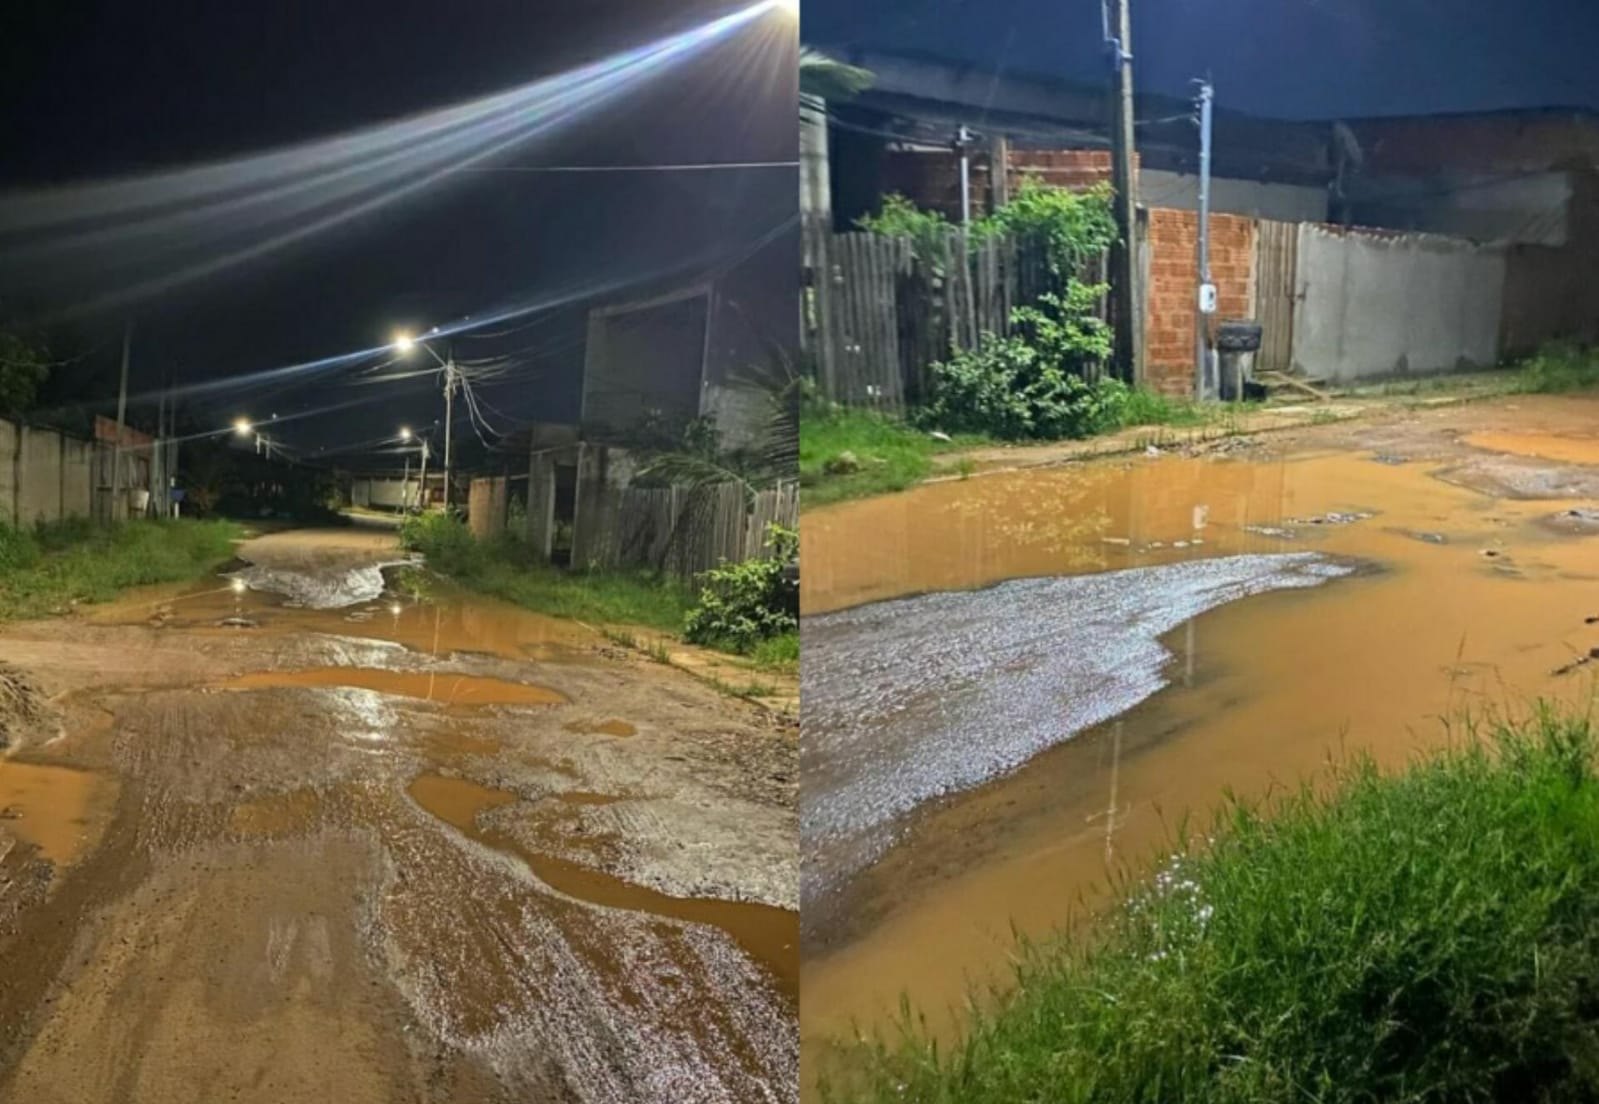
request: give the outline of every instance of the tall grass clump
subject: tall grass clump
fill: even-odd
[[[134,520],[105,527],[79,518],[27,528],[0,525],[0,619],[16,619],[57,613],[77,602],[104,601],[127,587],[199,578],[231,558],[234,544],[243,533],[235,523],[215,520]]]
[[[1599,351],[1570,341],[1560,341],[1547,344],[1536,354],[1522,361],[1518,369],[1516,390],[1529,393],[1561,393],[1599,387]]]
[[[402,545],[423,555],[429,568],[465,587],[542,613],[590,622],[637,625],[672,632],[680,631],[695,599],[690,589],[674,580],[643,572],[611,571],[568,571],[538,560],[530,548],[508,533],[483,542],[474,537],[465,522],[451,515],[432,513],[406,518],[400,529]]]
[[[1335,787],[1303,790],[1264,807],[1231,803],[1206,844],[1183,844],[1155,878],[1132,893],[1092,940],[1065,939],[1023,949],[1013,991],[990,1008],[974,1007],[966,1039],[949,1050],[937,1047],[911,1022],[899,1040],[864,1049],[848,1080],[825,1089],[832,1101],[958,1104],[1315,1101],[1509,1102],[1599,1100],[1599,789],[1590,721],[1545,709],[1387,775],[1363,757],[1340,767]]]

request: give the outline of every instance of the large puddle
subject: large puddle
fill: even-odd
[[[303,670],[257,672],[233,679],[220,685],[227,689],[257,689],[279,687],[348,687],[468,708],[492,705],[547,705],[568,703],[566,696],[550,688],[486,677],[435,671],[396,671],[378,668],[342,667],[323,667]]]
[[[518,795],[460,778],[424,772],[413,780],[407,790],[421,807],[481,844],[519,856],[540,880],[561,893],[593,904],[715,926],[728,933],[754,960],[765,966],[784,993],[797,1002],[799,978],[799,921],[796,913],[764,905],[671,896],[524,846],[508,834],[483,825],[480,815],[518,800]],[[600,804],[615,799],[586,793],[578,798]]]
[[[805,684],[803,1037],[813,1064],[831,1040],[894,1024],[903,994],[946,1036],[972,987],[1006,980],[1017,931],[1036,938],[1103,904],[1113,874],[1147,868],[1186,817],[1202,825],[1228,791],[1254,797],[1317,773],[1331,755],[1363,748],[1391,766],[1445,735],[1442,719],[1469,710],[1516,708],[1535,696],[1589,700],[1593,664],[1570,669],[1599,639],[1599,544],[1542,528],[1550,502],[1498,500],[1433,478],[1427,465],[1380,463],[1371,455],[1331,454],[1265,463],[1172,457],[979,477],[807,513],[802,530]],[[1371,569],[1327,578],[1351,563]]]
[[[90,772],[54,766],[23,763],[0,759],[0,828],[36,847],[42,857],[59,866],[70,865],[92,844],[106,825],[117,789],[114,781]]]

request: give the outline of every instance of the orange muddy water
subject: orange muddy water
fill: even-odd
[[[802,530],[805,671],[802,817],[804,946],[802,1030],[808,1081],[833,1058],[835,1041],[892,1025],[903,993],[945,1038],[957,1030],[966,994],[1006,980],[1015,930],[1037,937],[1103,905],[1110,872],[1147,869],[1183,816],[1207,817],[1228,790],[1252,796],[1315,774],[1333,753],[1362,748],[1391,765],[1445,737],[1443,718],[1522,706],[1536,696],[1588,702],[1593,664],[1570,667],[1599,643],[1599,541],[1550,531],[1539,520],[1579,502],[1505,498],[1471,489],[1474,454],[1445,423],[1375,441],[1312,436],[1268,460],[1159,456],[957,480],[807,513]],[[1566,459],[1586,458],[1567,413],[1558,434],[1521,426],[1514,407],[1491,417],[1538,440],[1494,438],[1492,444],[1525,460],[1553,456],[1548,440],[1571,440]],[[1599,437],[1599,403],[1571,407]],[[825,656],[836,648],[856,675],[831,674]]]
[[[95,840],[108,822],[117,789],[114,781],[91,772],[0,759],[0,824],[25,842],[36,846],[43,857],[60,866],[71,865],[83,850]]]

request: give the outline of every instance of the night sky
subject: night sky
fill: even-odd
[[[697,25],[742,7],[737,1],[581,0],[440,4],[433,0],[278,0],[266,5],[163,0],[63,4],[52,0],[6,0],[0,35],[0,192],[185,165],[313,140],[517,86]],[[116,336],[126,315],[135,317],[135,392],[172,374],[181,381],[235,376],[382,344],[400,326],[423,328],[505,304],[601,284],[615,289],[595,301],[626,300],[660,290],[651,274],[726,266],[795,214],[797,173],[790,168],[706,173],[557,176],[486,174],[461,179],[285,251],[149,302],[71,322],[73,339],[100,352],[70,369],[113,396]],[[791,160],[795,158],[793,20],[772,11],[690,62],[553,139],[499,158],[505,164],[572,165]],[[520,318],[501,338],[458,340],[460,356],[513,356],[521,364],[514,378],[486,392],[495,407],[518,419],[568,420],[576,415],[584,316],[582,307]],[[431,381],[385,384],[376,400],[283,427],[282,438],[314,453],[441,416]],[[192,404],[196,420],[284,415],[376,394],[337,379],[251,398],[252,410],[223,399]],[[72,304],[71,284],[40,286],[7,271],[0,308],[32,317]],[[792,281],[797,262],[791,239],[779,239],[745,265]],[[792,345],[792,306],[751,322]]]
[[[1135,73],[1144,90],[1184,95],[1190,79],[1210,73],[1217,84],[1218,103],[1242,111],[1293,118],[1321,118],[1555,105],[1599,107],[1599,5],[1590,0],[1133,0]],[[805,0],[802,39],[808,44],[870,46],[926,52],[987,67],[1098,81],[1104,72],[1099,0]]]

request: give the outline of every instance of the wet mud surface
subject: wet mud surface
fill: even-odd
[[[943,1037],[958,1032],[967,995],[1006,984],[1016,931],[1039,938],[1104,906],[1113,879],[1150,868],[1180,824],[1203,825],[1228,791],[1251,798],[1319,775],[1329,757],[1364,749],[1391,766],[1447,736],[1444,719],[1526,707],[1535,697],[1590,702],[1596,664],[1578,662],[1599,644],[1599,550],[1584,520],[1599,504],[1599,400],[1538,398],[1484,403],[1207,444],[1186,451],[976,477],[807,513],[802,533],[805,687],[803,1047],[808,1081],[856,1031],[891,1030],[904,994]],[[1314,584],[1281,582],[1315,564]],[[846,664],[872,675],[850,684]]]
[[[273,534],[241,549],[250,567],[197,587],[148,590],[68,619],[8,626],[0,635],[0,657],[39,686],[48,718],[0,759],[0,1101],[784,1101],[798,1079],[795,730],[662,665],[618,654],[581,627],[445,591],[422,603],[371,585],[363,566],[397,560],[390,538],[354,531]],[[308,572],[316,581],[263,589]]]

